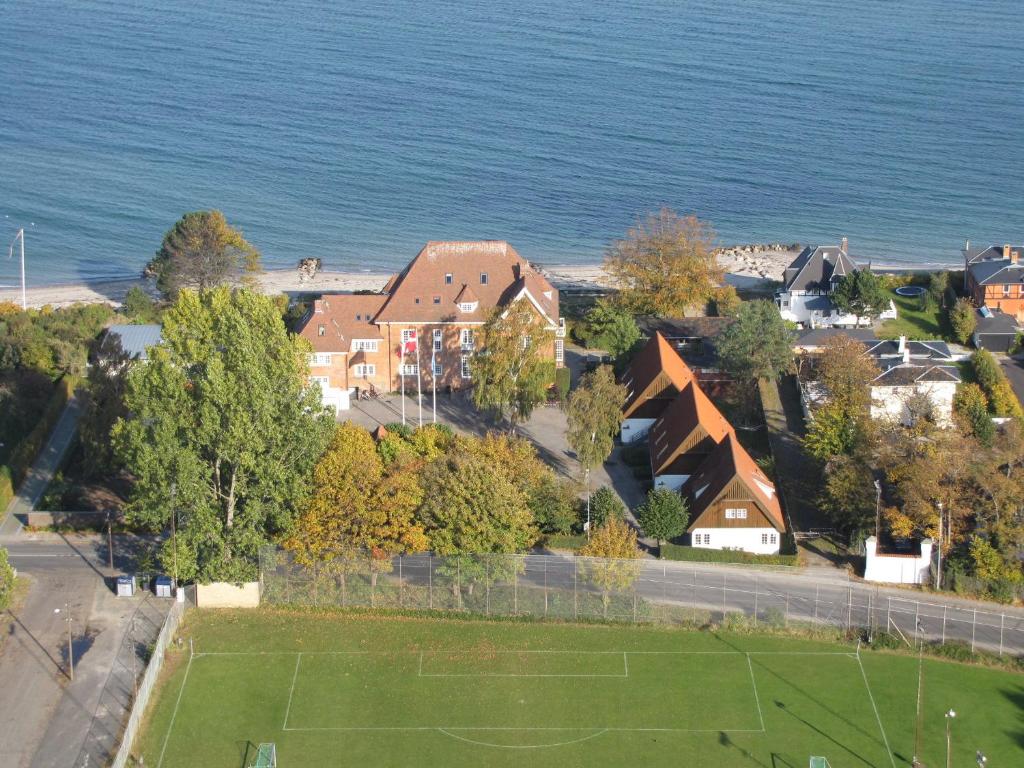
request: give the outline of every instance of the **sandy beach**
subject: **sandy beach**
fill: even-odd
[[[297,269],[274,269],[265,271],[258,278],[259,289],[266,294],[287,293],[291,295],[314,293],[349,292],[361,290],[381,290],[392,273],[382,272],[320,271],[311,279],[301,280]],[[139,286],[152,293],[155,289],[151,281],[138,277],[124,279],[41,286],[28,285],[26,292],[27,305],[33,309],[45,306],[61,307],[76,303],[106,302],[116,306],[121,304],[127,291],[134,286]],[[727,282],[738,287],[745,287],[768,280],[780,280],[784,269],[797,253],[782,247],[738,246],[722,249],[717,258],[727,274]],[[606,288],[609,284],[607,276],[600,264],[580,265],[543,264],[539,266],[559,290],[574,289]],[[21,295],[19,287],[0,287],[0,301],[20,304]]]

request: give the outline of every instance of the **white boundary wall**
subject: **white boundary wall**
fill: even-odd
[[[927,583],[930,571],[933,543],[932,539],[924,539],[921,543],[921,556],[905,555],[890,555],[878,554],[876,537],[872,536],[865,540],[866,559],[865,581],[899,584],[920,584]]]

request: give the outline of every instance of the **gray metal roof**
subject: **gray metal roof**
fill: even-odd
[[[838,278],[858,269],[856,262],[839,246],[807,246],[785,270],[784,277],[785,285],[783,290],[830,290],[832,278]]]
[[[979,310],[977,312],[977,320],[976,333],[981,334],[1003,334],[1012,335],[1017,333],[1020,329],[1014,317],[997,309],[991,310],[988,316]]]
[[[922,382],[930,382],[934,383],[947,382],[959,383],[961,379],[958,369],[954,366],[932,365],[923,365],[911,363],[894,365],[883,371],[872,383],[876,386],[907,386]]]
[[[960,250],[965,259],[966,263],[971,264],[982,261],[991,260],[1004,260],[1004,245],[991,245],[989,246],[975,246]],[[1018,253],[1024,253],[1024,246],[1019,245],[1015,246],[1011,246],[1011,251],[1018,251]]]
[[[947,344],[942,341],[915,341],[909,340],[904,342],[911,358],[919,361],[924,360],[940,361],[952,359],[952,355]],[[898,340],[886,339],[888,340],[871,341],[865,342],[866,354],[879,359],[886,358],[903,357],[900,349]]]
[[[799,334],[794,346],[805,347],[813,347],[824,346],[830,340],[839,336],[846,336],[858,341],[871,342],[877,338],[873,329],[869,328],[848,329],[828,327],[830,328],[818,328],[806,330]]]
[[[110,326],[107,330],[104,342],[105,347],[109,344],[119,343],[121,349],[132,359],[148,360],[147,348],[158,345],[162,342],[161,326],[156,324],[140,325],[131,325],[120,324]]]
[[[1024,263],[1013,263],[1007,259],[999,259],[978,261],[970,264],[968,268],[971,274],[979,285],[1014,283],[1024,283]]]

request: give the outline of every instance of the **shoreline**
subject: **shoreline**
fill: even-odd
[[[293,295],[381,290],[393,272],[358,272],[342,270],[322,270],[311,279],[301,279],[297,268],[277,268],[264,271],[257,278],[257,289],[266,295],[284,294]],[[717,250],[719,265],[726,271],[726,283],[742,289],[766,287],[773,281],[780,282],[784,270],[800,251],[778,243],[728,246]],[[38,309],[45,306],[62,307],[77,303],[106,303],[119,307],[131,287],[140,287],[151,295],[156,295],[154,282],[141,276],[130,278],[89,280],[72,283],[27,287],[26,294],[28,308]],[[534,264],[559,290],[596,290],[609,288],[609,278],[600,264],[542,264]],[[0,302],[10,302],[20,306],[21,295],[19,286],[0,288]],[[909,272],[930,269],[891,265],[873,265],[874,270]]]

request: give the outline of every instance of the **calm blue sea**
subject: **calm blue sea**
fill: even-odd
[[[820,0],[674,0],[420,0],[416,2],[323,2],[319,0],[4,0],[0,5],[0,233],[4,247],[19,225],[26,225],[31,283],[136,275],[175,219],[185,210],[218,207],[262,250],[267,266],[291,266],[298,257],[321,257],[329,268],[388,268],[402,265],[429,239],[506,238],[529,258],[543,262],[590,262],[642,212],[666,205],[712,220],[723,243],[770,240],[810,242],[849,236],[852,252],[884,262],[953,262],[964,239],[999,242],[1024,239],[1024,18],[1020,0]],[[13,265],[0,258],[0,282],[12,283]]]

